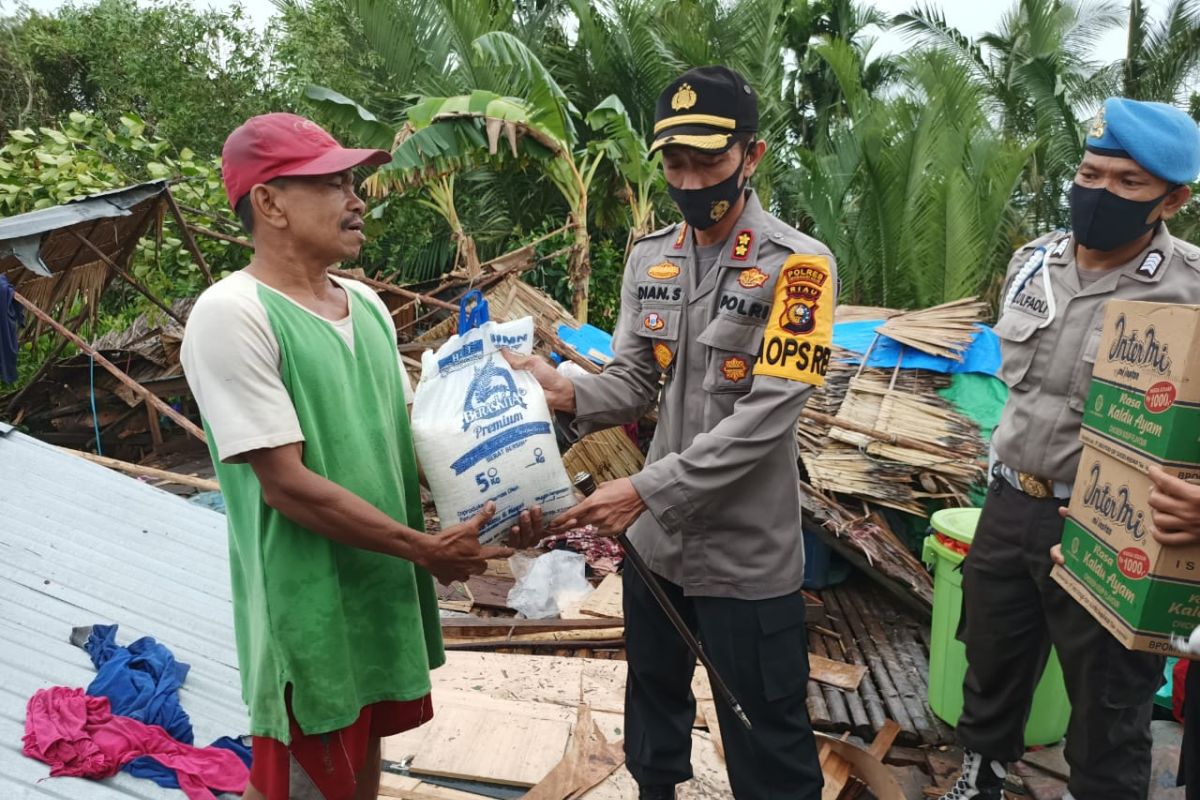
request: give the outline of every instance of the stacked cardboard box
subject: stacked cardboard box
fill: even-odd
[[[1055,568],[1054,578],[1128,648],[1176,655],[1171,636],[1187,637],[1200,623],[1200,546],[1164,547],[1155,542],[1148,499],[1153,485],[1148,474],[1149,465],[1159,465],[1169,474],[1194,482],[1200,481],[1200,306],[1112,300],[1107,307],[1080,438],[1084,446],[1063,537],[1064,568]]]

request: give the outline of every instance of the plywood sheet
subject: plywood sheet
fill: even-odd
[[[460,705],[444,705],[436,715],[411,764],[412,773],[469,779],[519,786],[533,786],[545,777],[563,758],[571,734],[572,722],[518,716],[492,709]]]
[[[622,580],[620,576],[614,573],[605,577],[600,584],[584,601],[579,609],[581,613],[595,617],[623,619],[623,599]]]

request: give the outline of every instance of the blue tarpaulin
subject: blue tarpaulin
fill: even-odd
[[[979,332],[965,354],[962,362],[927,354],[874,332],[885,320],[867,320],[834,324],[833,341],[836,346],[861,354],[871,352],[866,366],[892,369],[898,362],[902,368],[921,369],[945,373],[980,373],[996,376],[1000,366],[1000,348],[998,339],[989,326],[977,325]]]

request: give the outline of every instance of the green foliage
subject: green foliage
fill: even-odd
[[[201,11],[185,0],[157,0],[142,6],[133,0],[99,0],[95,3],[63,6],[52,16],[22,9],[13,17],[0,18],[0,41],[8,40],[0,53],[0,75],[8,74],[12,83],[0,96],[0,117],[8,128],[49,126],[72,110],[95,115],[115,127],[121,114],[133,112],[146,122],[148,131],[171,141],[186,142],[199,152],[215,154],[231,128],[250,115],[287,107],[288,98],[276,92],[267,43],[251,27],[238,6],[230,12]]]
[[[175,149],[168,141],[146,134],[146,125],[135,113],[122,114],[116,127],[109,127],[99,117],[73,112],[59,126],[9,131],[7,144],[0,148],[0,214],[11,215],[44,208],[99,192],[151,180],[178,180],[173,192],[181,204],[208,214],[221,214],[227,207],[216,160],[199,158],[190,148]],[[170,219],[138,244],[130,269],[133,275],[164,301],[196,295],[202,287],[203,277],[183,244],[174,220]],[[104,298],[111,325],[130,320],[147,309],[144,300],[130,289],[118,289]],[[246,255],[227,243],[204,239],[199,243],[211,268],[217,273],[240,267]]]

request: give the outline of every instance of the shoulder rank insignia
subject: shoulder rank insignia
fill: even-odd
[[[765,284],[770,277],[769,275],[756,267],[751,267],[740,272],[737,283],[742,287],[747,289],[760,287]]]
[[[735,260],[743,261],[748,259],[753,239],[753,232],[747,229],[738,232],[732,249],[731,258]]]
[[[1156,249],[1148,253],[1136,271],[1139,274],[1145,275],[1149,278],[1154,278],[1164,261],[1164,256],[1162,250]]]
[[[687,234],[687,224],[685,223],[681,226],[672,248],[678,250],[683,249]]]

